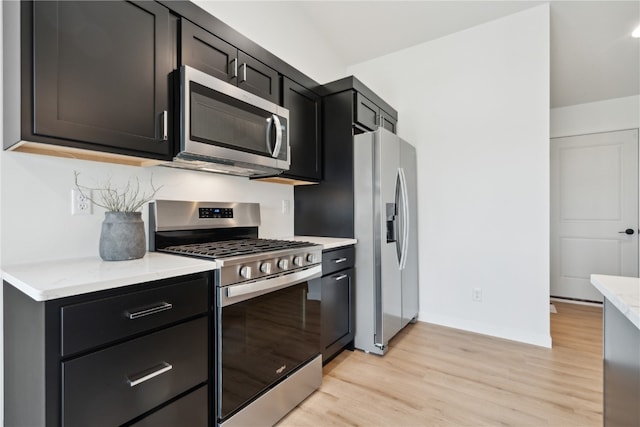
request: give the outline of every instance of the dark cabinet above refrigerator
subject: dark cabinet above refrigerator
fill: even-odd
[[[322,142],[322,180],[318,185],[306,186],[297,186],[294,191],[295,201],[294,231],[296,235],[305,235],[354,238],[354,216],[353,135],[379,127],[381,111],[385,128],[392,127],[391,132],[395,132],[398,112],[355,77],[351,76],[323,86],[329,92],[323,97]]]

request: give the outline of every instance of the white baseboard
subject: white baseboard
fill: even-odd
[[[580,305],[590,306],[601,307],[603,306],[603,303],[593,302],[569,299],[554,297],[550,297],[550,301],[560,302],[565,303]]]

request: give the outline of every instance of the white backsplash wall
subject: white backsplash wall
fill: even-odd
[[[282,200],[288,200],[293,207],[293,186],[261,182],[242,177],[233,177],[216,174],[176,169],[160,166],[144,168],[10,152],[2,152],[2,209],[1,218],[3,265],[32,261],[91,256],[98,256],[98,244],[104,210],[94,205],[92,216],[71,216],[71,191],[74,187],[74,170],[80,172],[79,183],[91,187],[98,187],[109,180],[117,187],[122,187],[127,181],[139,179],[142,190],[149,190],[151,176],[156,187],[162,186],[155,198],[162,199],[216,201],[256,202],[261,204],[260,237],[293,236],[293,212],[285,214],[281,211]],[[142,215],[148,228],[146,206]]]

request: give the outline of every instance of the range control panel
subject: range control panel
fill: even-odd
[[[214,218],[233,218],[233,208],[227,208],[205,207],[206,208],[201,207],[199,210],[199,218],[203,219]]]

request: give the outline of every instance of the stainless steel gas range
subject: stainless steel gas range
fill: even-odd
[[[195,202],[156,200],[149,205],[150,249],[187,256],[215,259],[223,263],[216,275],[216,313],[212,335],[214,362],[212,368],[214,385],[213,402],[217,424],[223,426],[271,426],[321,385],[322,367],[320,352],[320,287],[322,247],[311,243],[281,240],[259,239],[260,207],[257,203]]]

